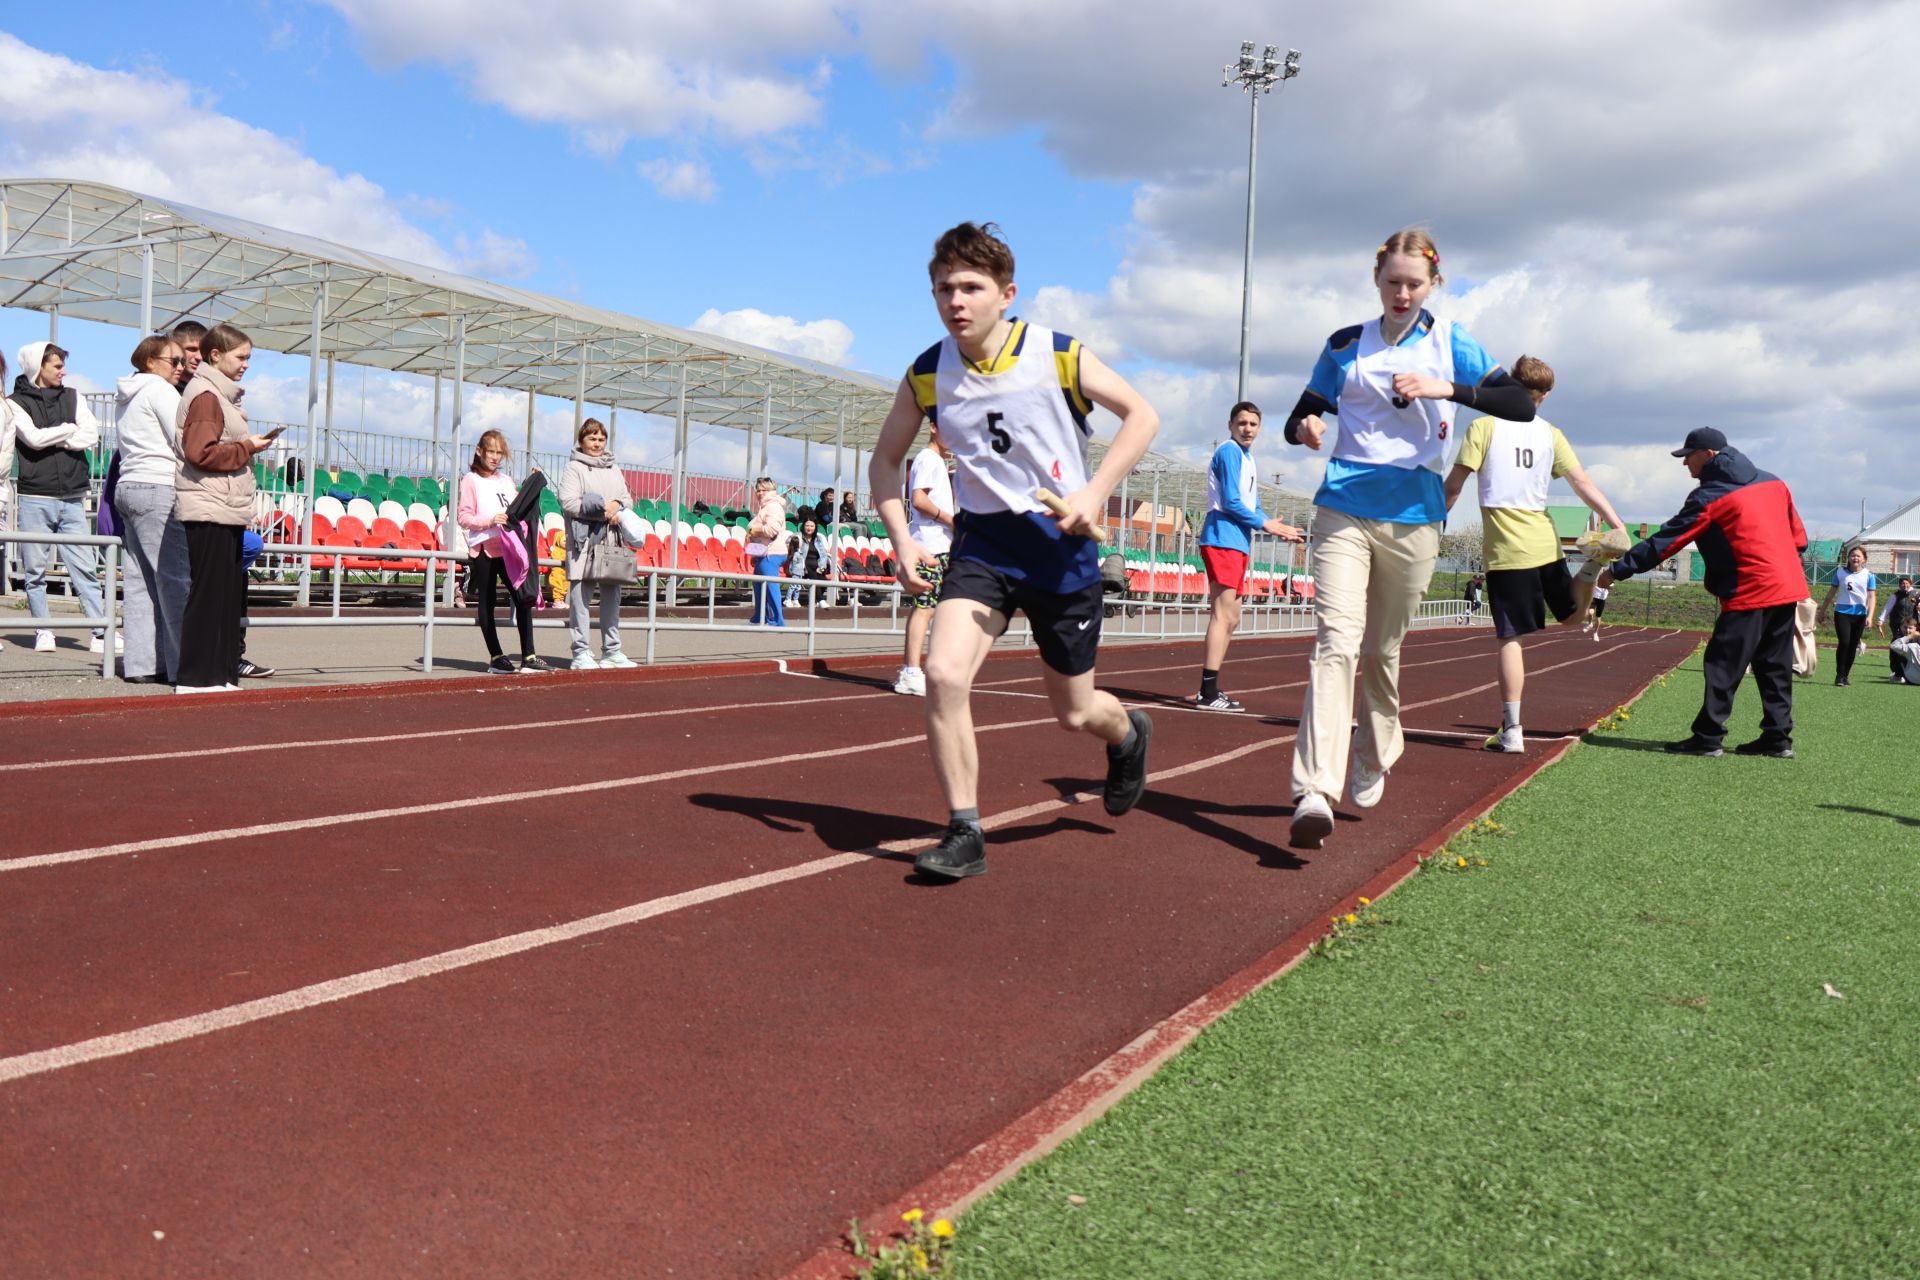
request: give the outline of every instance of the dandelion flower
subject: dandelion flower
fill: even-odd
[[[1360,906],[1370,906],[1372,900],[1362,895],[1358,900]]]
[[[923,1210],[919,1208],[915,1208],[906,1212],[901,1215],[902,1221],[911,1224],[918,1223],[924,1216]]]
[[[924,1272],[930,1269],[929,1257],[922,1248],[916,1247],[911,1251],[914,1262],[917,1269]]]
[[[931,1224],[930,1231],[935,1238],[950,1239],[956,1231],[952,1221],[942,1218],[936,1220]]]
[[[1357,916],[1353,913],[1347,913],[1342,919],[1345,924],[1350,925],[1357,924]]]
[[[1468,864],[1466,859],[1463,856],[1456,859],[1456,865],[1461,868],[1465,868]]]

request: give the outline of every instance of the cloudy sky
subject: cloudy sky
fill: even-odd
[[[1393,228],[1419,223],[1438,239],[1449,284],[1435,302],[1505,361],[1532,351],[1559,371],[1550,413],[1627,517],[1659,519],[1690,483],[1668,451],[1691,426],[1711,422],[1791,484],[1816,531],[1839,535],[1916,497],[1920,360],[1898,336],[1920,269],[1908,248],[1920,168],[1920,106],[1903,51],[1920,48],[1920,2],[1707,0],[1315,6],[1288,16],[1268,5],[1228,2],[1180,12],[1138,0],[933,6],[896,0],[579,0],[536,7],[506,0],[248,0],[207,25],[134,4],[91,3],[88,21],[0,25],[0,174],[93,179],[660,320],[893,376],[938,333],[923,269],[932,236],[960,218],[997,219],[1019,255],[1022,314],[1079,335],[1131,376],[1163,413],[1162,451],[1202,458],[1219,436],[1237,365],[1248,102],[1218,80],[1243,37],[1302,50],[1303,75],[1262,103],[1252,393],[1277,413],[1292,405],[1328,332],[1378,313],[1368,278],[1373,247]],[[368,424],[425,434],[428,396],[419,384],[370,379]],[[128,335],[68,323],[76,370],[103,386],[119,373]],[[255,400],[299,414],[304,364],[259,363]],[[1323,463],[1273,437],[1261,447],[1263,473],[1310,490]],[[0,311],[0,348],[45,334],[38,314]],[[736,473],[738,436],[714,432],[706,470]],[[479,402],[472,421],[523,422],[522,399]],[[636,430],[622,445],[631,462],[663,455],[660,433]],[[559,440],[571,407],[543,405],[542,444]]]

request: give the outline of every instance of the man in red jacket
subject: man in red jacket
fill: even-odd
[[[1737,688],[1749,665],[1762,698],[1761,736],[1733,748],[1737,754],[1792,759],[1792,647],[1796,604],[1809,594],[1800,558],[1808,539],[1787,487],[1778,477],[1759,471],[1713,427],[1691,430],[1681,448],[1673,451],[1699,483],[1675,516],[1599,574],[1599,587],[1647,570],[1689,544],[1695,544],[1705,563],[1705,586],[1722,604],[1704,659],[1705,694],[1689,738],[1666,744],[1667,752],[1718,758]]]

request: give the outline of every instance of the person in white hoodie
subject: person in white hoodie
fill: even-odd
[[[134,373],[120,378],[117,385],[117,426],[121,466],[113,505],[127,553],[124,577],[124,651],[121,676],[129,683],[171,683],[176,678],[181,617],[191,585],[185,530],[174,513],[179,464],[175,440],[180,398],[174,379],[187,363],[180,345],[168,335],[146,336],[131,354]]]
[[[83,397],[64,383],[66,350],[47,342],[31,342],[19,350],[20,368],[10,400],[20,412],[12,414],[19,462],[17,528],[24,533],[91,534],[84,503],[91,483],[87,452],[99,445],[99,428]],[[99,619],[104,613],[93,548],[82,544],[57,547],[86,616]],[[48,618],[45,577],[55,546],[30,541],[21,547],[29,614],[36,619]],[[35,638],[35,650],[48,651],[55,649],[55,633],[49,629],[38,629]],[[103,652],[105,628],[95,628],[92,650]]]

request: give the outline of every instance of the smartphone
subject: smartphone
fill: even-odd
[[[262,438],[268,441],[274,440],[284,432],[285,426],[278,426],[264,433]]]

